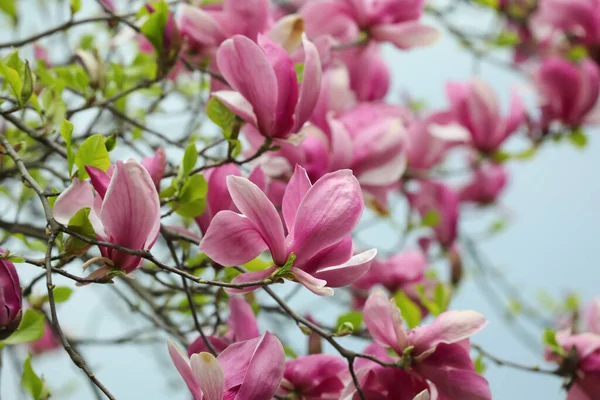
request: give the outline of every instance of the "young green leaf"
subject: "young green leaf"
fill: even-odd
[[[20,76],[18,71],[10,67],[2,61],[0,61],[0,73],[6,80],[11,88],[16,99],[19,104],[22,105],[21,100],[21,95],[23,87],[23,83]]]
[[[198,174],[194,175],[187,179],[179,195],[179,200],[174,208],[177,213],[182,216],[192,218],[199,216],[204,210],[206,202],[206,195],[208,190],[208,186],[203,176]]]
[[[352,311],[345,314],[340,315],[337,320],[336,326],[336,330],[340,330],[345,323],[350,323],[356,330],[360,329],[363,322],[363,316],[362,312],[356,311]]]
[[[0,343],[2,345],[9,345],[33,342],[39,339],[43,336],[45,327],[44,316],[40,313],[32,309],[27,309],[24,314],[17,330],[9,337]]]
[[[212,97],[209,101],[206,109],[207,115],[212,122],[221,128],[222,128],[224,137],[228,140],[231,136],[232,127],[236,120],[236,115],[230,110],[216,97]]]
[[[69,121],[64,118],[61,124],[60,131],[61,136],[65,142],[68,162],[68,171],[70,176],[72,173],[73,166],[75,162],[75,153],[73,149],[72,140],[73,124]]]
[[[439,212],[436,210],[432,209],[427,212],[423,217],[421,222],[423,226],[430,227],[435,227],[440,223],[441,219]]]
[[[69,221],[68,226],[69,229],[81,235],[92,239],[96,237],[94,229],[89,219],[90,209],[91,208],[87,207],[81,209],[74,214]],[[65,251],[68,253],[73,253],[88,247],[89,244],[75,237],[69,237],[65,244]]]
[[[150,42],[156,51],[160,53],[163,46],[163,38],[164,30],[168,20],[168,8],[165,3],[162,1],[153,5],[154,11],[148,15],[147,19],[141,27],[141,32]]]
[[[1,11],[5,14],[11,18],[11,23],[16,24],[18,20],[17,17],[17,11],[16,0],[0,0],[0,11]]]
[[[48,398],[50,394],[46,386],[44,381],[36,374],[32,367],[31,362],[31,354],[29,354],[23,365],[23,371],[21,379],[21,386],[32,396],[34,400],[44,400]]]
[[[23,85],[20,97],[20,104],[26,104],[31,97],[33,93],[33,89],[35,82],[35,76],[32,72],[28,61],[26,61],[23,76]]]
[[[413,328],[419,325],[421,321],[421,311],[418,305],[416,304],[402,292],[397,292],[394,297],[396,304],[401,311],[402,317],[406,322],[409,328]]]
[[[80,179],[84,179],[89,176],[85,169],[85,165],[95,167],[105,171],[110,167],[110,158],[105,143],[104,137],[100,134],[96,134],[86,139],[80,146],[75,159],[75,163],[78,168],[78,175]]]
[[[186,148],[184,154],[179,170],[178,177],[181,178],[188,176],[193,169],[196,164],[198,157],[198,152],[194,143],[190,143]]]

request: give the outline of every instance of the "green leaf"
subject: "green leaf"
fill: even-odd
[[[40,378],[38,376],[33,369],[31,363],[31,354],[29,354],[23,365],[23,371],[21,379],[21,386],[32,396],[34,400],[44,400],[49,398],[50,394],[46,386],[44,381]]]
[[[56,287],[53,289],[54,299],[55,303],[63,303],[67,301],[71,296],[73,292],[73,289],[69,287],[66,287],[62,286],[64,287]]]
[[[33,342],[39,339],[43,336],[45,328],[45,317],[40,313],[32,309],[27,309],[24,314],[17,330],[9,337],[0,343],[3,345],[9,345]]]
[[[579,45],[571,47],[566,53],[565,56],[568,60],[575,62],[579,62],[583,60],[588,57],[588,52],[587,50],[584,46],[580,45]]]
[[[66,144],[66,149],[68,161],[68,170],[70,176],[72,173],[73,166],[75,162],[75,153],[72,146],[72,139],[73,125],[69,120],[63,119],[60,129],[61,138],[62,137]]]
[[[5,14],[10,17],[13,24],[17,24],[17,13],[16,0],[0,0],[0,11],[1,11]]]
[[[484,374],[487,367],[484,362],[483,357],[480,353],[475,359],[474,362],[475,372],[480,375]]]
[[[440,213],[437,210],[433,209],[427,212],[422,218],[421,224],[424,226],[429,227],[435,227],[440,223],[441,219]]]
[[[419,299],[419,301],[432,315],[436,316],[439,315],[442,311],[437,303],[429,298],[425,292],[425,287],[421,284],[415,285]]]
[[[188,176],[195,166],[197,162],[198,156],[198,152],[194,143],[191,143],[186,147],[182,161],[179,168],[178,177],[181,178]]]
[[[73,15],[80,11],[81,7],[81,0],[71,0],[70,5],[71,14]]]
[[[22,105],[21,100],[21,95],[23,87],[23,83],[21,79],[20,75],[18,71],[10,67],[2,61],[0,61],[0,73],[6,80],[11,88],[16,99],[19,104]]]
[[[518,45],[520,41],[519,35],[515,32],[511,31],[501,31],[495,39],[493,43],[497,46],[502,47],[510,47]]]
[[[295,70],[298,83],[302,83],[303,80],[304,68],[305,67],[303,63],[298,63],[300,64],[295,64],[294,68]]]
[[[576,128],[578,129],[574,129],[572,133],[567,136],[570,140],[570,141],[576,148],[583,149],[587,146],[588,142],[588,139],[586,134],[585,133],[581,128]]]
[[[223,134],[226,139],[228,139],[231,137],[232,127],[236,121],[236,115],[230,110],[216,97],[212,97],[209,101],[207,105],[206,112],[210,120],[218,126],[223,129]]]
[[[354,326],[351,322],[343,322],[338,328],[336,331],[335,336],[346,336],[352,334],[352,332],[354,332],[356,328]]]
[[[435,303],[440,311],[440,312],[444,312],[447,308],[450,301],[450,292],[444,284],[439,282],[434,289],[434,299]]]
[[[491,8],[493,9],[497,9],[499,8],[499,4],[498,0],[474,0],[474,2],[485,7]]]
[[[96,134],[86,139],[80,146],[75,159],[75,163],[78,168],[78,175],[81,180],[89,177],[85,169],[85,165],[96,167],[106,172],[110,166],[110,158],[105,145],[105,140],[102,134]]]
[[[421,311],[418,305],[417,305],[401,291],[400,291],[395,294],[394,298],[398,307],[401,311],[402,315],[408,326],[411,329],[419,325],[421,321]]]
[[[111,152],[116,147],[117,141],[117,135],[115,134],[113,134],[106,140],[105,145],[107,152]]]
[[[298,357],[297,353],[290,347],[286,345],[283,346],[285,356],[289,358],[290,358],[294,359]]]
[[[154,11],[148,15],[148,18],[141,27],[141,32],[150,42],[156,51],[160,53],[163,47],[163,38],[164,30],[168,20],[168,6],[162,1],[153,5]]]
[[[272,266],[273,264],[271,260],[266,260],[259,257],[257,257],[249,262],[244,264],[243,265],[244,268],[249,271],[261,271],[266,269]]]
[[[20,97],[20,104],[26,104],[29,100],[33,93],[33,88],[35,81],[35,76],[32,72],[28,61],[26,61],[24,70],[23,79],[23,85]]]
[[[86,207],[81,209],[70,218],[68,225],[69,230],[73,231],[83,236],[94,239],[96,236],[93,226],[89,220],[90,208]],[[65,251],[68,253],[72,253],[87,247],[89,246],[89,244],[75,237],[69,237],[65,244]]]
[[[339,331],[343,325],[349,323],[353,326],[353,330],[359,330],[363,322],[363,313],[358,311],[351,311],[351,312],[341,315],[338,317],[336,325],[336,330]]]
[[[180,193],[178,201],[173,209],[180,215],[185,217],[192,218],[199,216],[204,210],[206,202],[206,195],[208,190],[208,186],[203,176],[199,174],[195,175],[192,175],[185,183]]]
[[[557,341],[556,336],[556,331],[547,327],[543,332],[543,344],[550,348],[553,353],[563,356],[566,356],[566,351],[561,347]]]

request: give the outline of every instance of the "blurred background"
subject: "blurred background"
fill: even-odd
[[[597,263],[600,191],[600,180],[596,174],[600,166],[600,140],[596,132],[589,130],[589,143],[583,150],[564,143],[547,143],[530,160],[508,162],[510,181],[498,207],[491,210],[463,209],[460,230],[462,237],[474,238],[487,272],[466,256],[464,261],[467,276],[451,306],[455,309],[473,309],[483,314],[490,324],[472,340],[494,355],[526,365],[542,365],[541,328],[537,322],[518,314],[520,305],[529,304],[544,311],[574,292],[584,303],[598,294],[599,270]],[[71,336],[88,340],[125,337],[133,333],[140,336],[141,344],[107,345],[101,342],[82,345],[81,350],[92,370],[118,399],[189,399],[188,391],[172,365],[166,350],[166,336],[135,315],[107,284],[76,288],[71,300],[57,307],[61,324]],[[447,106],[443,87],[449,80],[464,81],[477,74],[493,86],[506,110],[511,90],[518,90],[531,106],[536,101],[522,74],[473,57],[436,19],[425,17],[426,21],[439,27],[445,34],[435,46],[406,52],[385,46],[385,56],[393,71],[393,87],[388,98],[392,102],[398,102],[407,94],[434,109]],[[565,397],[559,378],[520,371],[486,362],[488,379],[495,399],[540,399],[557,400]],[[89,399],[93,396],[85,376],[76,368],[63,349],[34,359],[34,369],[47,380],[55,399]],[[68,2],[49,0],[18,0],[21,19],[17,30],[2,18],[0,42],[28,36],[64,22],[68,17]],[[333,299],[320,299],[304,290],[290,302],[297,311],[308,312],[318,321],[335,321],[343,309],[337,304],[349,304],[348,295],[339,289]],[[0,391],[2,400],[16,400],[29,398],[20,388],[20,370],[27,348],[12,348],[5,352]],[[260,316],[261,328],[274,331],[298,353],[306,352],[306,337],[289,320],[263,312]],[[383,250],[393,251],[398,242],[398,233],[384,223],[370,224],[375,215],[366,212],[364,219],[366,227],[358,234],[363,242]],[[180,108],[176,100],[165,104],[164,118],[154,118],[146,123],[162,132],[182,131],[185,119],[168,113],[169,107]],[[482,12],[465,13],[451,23],[465,30],[479,31],[493,24],[493,16]],[[44,43],[55,57],[75,44],[61,34]],[[94,1],[84,1],[78,18],[98,14],[100,10]],[[34,267],[20,264],[19,272],[24,282],[39,273]],[[407,205],[397,201],[393,207],[395,219],[401,221]],[[342,337],[339,342],[361,351],[363,342]],[[490,228],[500,220],[504,221],[500,232],[490,236]],[[282,294],[289,293],[296,285],[288,283],[276,289]],[[499,60],[510,60],[510,53],[499,50],[494,54]],[[72,286],[72,282],[56,276],[56,284]],[[517,149],[524,147],[517,138],[508,145]],[[74,124],[83,123],[92,116],[82,114]],[[270,304],[269,299],[259,296],[260,304]],[[114,159],[132,154],[112,154]],[[31,53],[21,52],[22,56],[32,58]],[[429,2],[438,7],[446,2]],[[38,285],[36,291],[44,290],[43,285]],[[406,248],[416,245],[408,241]]]

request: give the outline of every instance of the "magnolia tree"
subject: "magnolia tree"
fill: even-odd
[[[459,228],[466,207],[494,210],[508,180],[505,163],[536,161],[532,155],[552,141],[586,145],[586,125],[599,121],[595,109],[600,90],[600,3],[596,0],[461,0],[425,4],[424,0],[321,0],[90,1],[39,1],[37,12],[26,1],[4,0],[0,7],[16,33],[3,41],[0,144],[1,215],[0,286],[0,365],[13,370],[1,388],[22,386],[23,395],[36,400],[67,396],[56,384],[39,373],[35,359],[42,354],[66,354],[83,375],[75,374],[77,398],[135,398],[136,389],[120,394],[102,379],[105,369],[118,370],[126,388],[129,372],[118,358],[101,365],[85,350],[87,345],[134,346],[149,342],[165,376],[180,373],[172,392],[187,391],[194,400],[345,399],[408,399],[481,400],[493,398],[484,370],[487,363],[554,376],[570,400],[600,400],[600,301],[591,302],[583,312],[572,295],[553,314],[526,304],[498,271],[490,285],[511,293],[511,312],[542,320],[536,339],[541,367],[497,356],[469,340],[487,325],[486,317],[475,311],[454,309],[453,301],[471,269],[490,269],[478,249],[478,236],[463,235]],[[382,54],[382,45],[411,56],[411,49],[433,45],[443,35],[457,38],[474,57],[515,71],[537,96],[537,102],[525,107],[524,94],[514,90],[508,110],[502,112],[496,91],[482,78],[446,83],[447,106],[434,110],[407,96],[398,101],[388,92],[394,68]],[[109,304],[94,312],[80,305],[79,313],[126,313],[120,336],[88,338],[62,324],[64,306],[74,294],[99,290],[115,295]],[[495,26],[480,33],[463,31],[452,19],[466,10],[493,18]],[[390,227],[399,240],[391,251],[357,233],[373,225]],[[335,302],[338,311],[325,314],[299,312],[292,304],[295,299],[321,304]],[[49,18],[54,8],[61,19],[36,28],[28,18]],[[307,336],[302,343],[287,341],[287,332],[299,329]],[[515,135],[521,138],[521,149],[510,152],[504,144]],[[498,48],[510,51],[510,59],[497,57]],[[143,321],[141,330],[131,331],[132,321]],[[502,229],[502,220],[490,228],[492,233]]]

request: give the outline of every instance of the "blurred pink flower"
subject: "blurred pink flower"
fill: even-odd
[[[462,202],[470,202],[485,205],[494,203],[501,194],[505,188],[507,183],[508,177],[506,170],[502,165],[488,162],[476,164],[474,175],[469,183],[459,190],[459,197]]]

